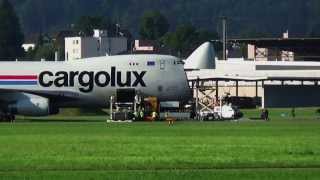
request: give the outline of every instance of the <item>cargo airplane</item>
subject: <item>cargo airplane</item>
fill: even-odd
[[[110,97],[115,95],[118,89],[131,89],[145,96],[155,96],[161,101],[180,101],[187,100],[191,97],[191,93],[182,61],[178,58],[172,56],[160,55],[120,55],[116,56],[111,56],[90,58],[73,61],[55,62],[0,62],[0,108],[1,114],[9,114],[12,119],[15,115],[38,116],[45,116],[58,113],[59,108],[70,107],[90,107],[103,108],[108,106]]]

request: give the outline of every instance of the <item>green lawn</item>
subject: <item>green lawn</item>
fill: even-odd
[[[177,122],[173,127],[169,127],[165,122],[120,124],[104,124],[105,116],[69,117],[57,116],[44,119],[21,119],[16,123],[12,124],[6,123],[0,124],[0,179],[137,179],[274,179],[320,179],[320,120],[317,116],[314,109],[296,109],[296,119],[290,118],[290,109],[270,110],[271,122],[266,122],[248,119],[260,116],[257,110],[245,110],[245,118],[238,122]]]

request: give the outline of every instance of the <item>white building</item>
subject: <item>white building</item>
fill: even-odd
[[[133,50],[136,52],[142,51],[143,52],[154,52],[155,50],[154,44],[156,44],[152,41],[148,40],[135,40],[134,46]]]
[[[24,43],[22,46],[25,52],[28,52],[30,50],[34,50],[36,45],[35,43]]]
[[[108,37],[106,31],[96,30],[94,30],[94,35],[91,37],[69,37],[65,38],[65,60],[74,60],[83,58],[103,56],[110,55],[114,55],[127,51],[127,38],[123,37]]]

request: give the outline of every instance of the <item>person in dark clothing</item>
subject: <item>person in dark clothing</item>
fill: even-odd
[[[264,112],[265,121],[269,121],[269,113],[268,109],[265,109]]]
[[[265,109],[262,109],[260,116],[260,118],[261,120],[265,120]]]
[[[296,115],[295,112],[295,108],[293,107],[291,111],[291,114],[294,119]]]

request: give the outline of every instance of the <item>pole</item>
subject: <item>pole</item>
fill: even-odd
[[[219,115],[222,120],[223,115],[222,117],[222,99],[223,97],[221,95],[220,99],[220,103],[219,101],[220,105],[220,115]]]
[[[59,52],[57,51],[55,51],[55,61],[59,61]]]
[[[239,97],[239,81],[236,81],[236,97]]]
[[[219,82],[217,79],[215,84],[216,92],[216,103],[218,101],[219,97]]]
[[[112,118],[113,110],[113,102],[114,98],[112,95],[110,98],[110,120],[114,119]]]
[[[137,114],[137,107],[138,99],[138,95],[135,95],[134,102],[134,114]]]
[[[258,95],[258,81],[256,81],[255,84],[255,96],[257,99]]]
[[[198,76],[196,83],[196,119],[199,120],[199,78]]]
[[[223,35],[223,60],[227,60],[227,19],[226,17],[222,17],[222,21]]]

